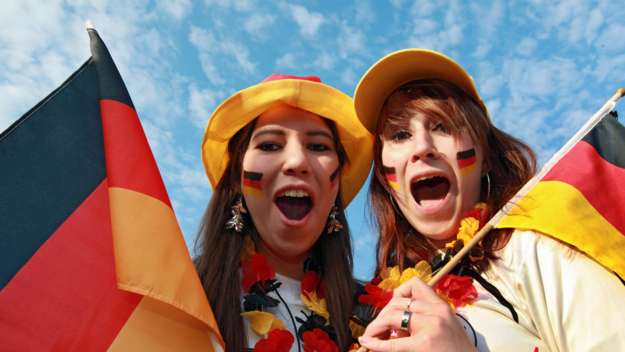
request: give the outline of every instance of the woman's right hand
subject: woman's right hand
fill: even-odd
[[[413,278],[396,289],[393,293],[393,297],[386,306],[378,315],[375,320],[368,325],[364,333],[359,339],[360,344],[367,349],[374,351],[387,351],[391,352],[412,351],[477,351],[471,343],[449,304],[438,296],[431,288],[417,278]],[[406,331],[399,328],[405,311],[411,312]],[[387,339],[383,339],[390,336],[392,332],[398,332],[398,337]]]

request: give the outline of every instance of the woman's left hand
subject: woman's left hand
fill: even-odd
[[[362,346],[373,351],[387,351],[391,352],[412,351],[475,351],[475,347],[470,342],[464,330],[451,307],[443,300],[428,286],[416,277],[394,290],[393,297],[372,323],[369,324],[359,341]],[[406,329],[400,328],[405,311],[411,312]],[[388,339],[381,339],[388,337],[391,331],[400,331],[400,337]]]

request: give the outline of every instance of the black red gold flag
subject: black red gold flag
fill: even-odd
[[[576,247],[621,277],[625,279],[625,127],[619,123],[614,115],[605,117],[550,169],[529,193],[522,198],[498,224],[498,228],[518,228],[535,230],[554,237]]]
[[[92,56],[58,88],[29,111],[0,135],[0,259],[0,333],[1,349],[14,351],[75,350],[144,350],[157,351],[180,350],[222,350],[223,343],[209,305],[192,263],[166,191],[132,102],[120,75],[106,47],[95,30],[89,29]]]

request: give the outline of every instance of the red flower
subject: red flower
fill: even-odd
[[[266,338],[259,340],[255,345],[253,351],[258,352],[289,352],[294,342],[294,337],[289,331],[281,329],[277,329],[269,332]]]
[[[311,331],[307,331],[302,334],[304,352],[339,352],[338,347],[334,341],[330,339],[329,335],[323,330],[319,328],[316,328]]]
[[[370,284],[366,284],[364,288],[367,293],[359,296],[358,299],[358,302],[368,304],[378,309],[383,309],[392,297],[392,291],[386,291],[373,284],[369,283]]]
[[[301,285],[301,292],[307,295],[313,292],[317,292],[318,297],[321,299],[325,297],[322,287],[320,276],[316,272],[312,271],[308,271],[303,274]]]
[[[260,254],[255,254],[246,261],[242,263],[243,276],[242,283],[245,292],[249,292],[249,290],[256,282],[263,281],[275,278],[275,272],[269,264],[264,256]]]
[[[479,222],[479,228],[478,230],[482,228],[486,223],[488,221],[489,211],[487,206],[483,203],[478,203],[475,207],[467,211],[463,214],[463,218],[472,217],[478,220]]]
[[[472,282],[472,278],[468,277],[453,275],[451,274],[446,276],[434,286],[435,291],[443,298],[447,300],[454,308],[458,308],[474,302],[477,298],[478,294]]]

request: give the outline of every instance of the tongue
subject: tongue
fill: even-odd
[[[431,207],[436,205],[444,199],[447,194],[449,190],[449,182],[443,178],[439,177],[425,181],[422,181],[414,185],[412,193],[416,200],[421,206],[426,207]]]
[[[310,198],[306,197],[277,197],[276,203],[281,212],[290,220],[299,220],[305,217],[312,207]]]

